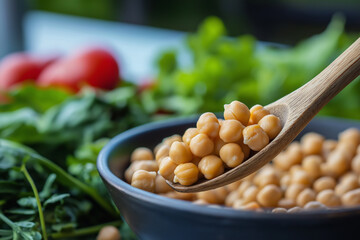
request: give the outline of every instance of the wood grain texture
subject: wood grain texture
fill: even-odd
[[[276,138],[269,143],[266,147],[238,166],[211,180],[199,180],[196,184],[189,186],[184,186],[167,181],[170,186],[177,191],[182,192],[196,192],[208,190],[226,185],[245,177],[259,169],[269,162],[294,140],[297,135],[301,132],[310,121],[321,109],[325,105],[360,74],[360,37],[336,59],[332,63],[313,79],[298,89],[278,100],[266,106],[269,111],[280,118],[283,126],[282,130]]]

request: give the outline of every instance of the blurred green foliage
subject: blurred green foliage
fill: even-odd
[[[180,68],[177,62],[178,53],[173,50],[163,53],[158,60],[159,73],[156,79],[156,84],[154,88],[142,93],[142,102],[148,112],[152,113],[160,110],[181,115],[185,115],[209,111],[216,112],[223,110],[223,105],[234,100],[239,100],[251,106],[257,103],[265,105],[291,92],[313,78],[355,40],[344,32],[344,19],[340,16],[335,16],[324,32],[304,40],[293,47],[262,43],[258,43],[254,37],[245,35],[235,38],[226,38],[226,29],[221,20],[215,17],[210,17],[199,27],[198,32],[187,37],[187,44],[193,59],[193,66],[189,68]],[[360,83],[359,78],[347,87],[322,110],[320,114],[342,117],[360,119]]]
[[[52,1],[46,0],[30,0],[31,3],[34,8],[41,10],[60,13],[87,17],[94,18],[110,20],[114,20],[116,15],[114,4],[114,0],[50,0]]]

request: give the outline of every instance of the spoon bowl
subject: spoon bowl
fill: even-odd
[[[291,143],[295,138],[321,109],[325,105],[360,74],[360,37],[355,42],[318,75],[310,81],[301,87],[280,99],[264,107],[272,114],[280,118],[283,128],[276,138],[271,141],[268,145],[238,166],[211,180],[202,180],[190,186],[184,186],[177,183],[167,182],[174,190],[181,192],[198,192],[220,187],[231,183],[247,176],[259,169],[269,162],[284,149],[287,145]]]

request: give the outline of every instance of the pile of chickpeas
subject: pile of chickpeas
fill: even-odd
[[[267,145],[269,141],[276,137],[281,130],[282,126],[279,118],[273,115],[261,105],[256,105],[249,110],[246,105],[238,101],[234,101],[229,104],[224,106],[224,119],[218,119],[215,114],[209,112],[201,115],[198,120],[195,128],[190,128],[186,130],[182,137],[178,136],[165,140],[155,148],[155,158],[158,168],[158,173],[167,180],[184,185],[191,185],[197,182],[201,178],[212,179],[222,174],[228,168],[233,168],[241,164],[245,159],[249,157],[251,151],[259,151]],[[132,161],[148,159],[155,159],[150,150],[145,154],[144,149],[135,150],[132,157]],[[138,174],[142,178],[147,174],[148,178],[156,176],[151,176],[147,173],[141,172],[134,176],[131,182],[136,181]],[[141,153],[147,156],[140,156]]]
[[[207,191],[195,193],[182,193],[172,190],[166,182],[164,176],[176,177],[178,164],[172,161],[169,152],[174,143],[179,144],[187,143],[186,132],[183,137],[176,135],[166,138],[154,149],[155,157],[151,150],[146,148],[136,148],[131,157],[131,164],[125,173],[125,179],[133,186],[151,192],[172,198],[191,201],[195,204],[200,204],[210,206],[224,206],[242,210],[269,211],[276,213],[293,213],[315,209],[336,209],[340,207],[351,207],[360,205],[360,129],[350,128],[339,134],[338,141],[324,139],[324,137],[316,133],[306,133],[299,142],[293,142],[271,162],[258,171],[241,180],[219,188]],[[204,173],[193,171],[194,167],[185,167],[187,173],[197,179],[195,173],[199,175]],[[172,164],[171,168],[160,168],[165,160],[166,165]],[[219,173],[213,170],[205,173],[215,175]],[[200,164],[196,164],[194,158],[191,163],[195,166]],[[215,163],[221,166],[222,162],[218,161]],[[213,154],[207,158],[216,158]],[[181,174],[178,178],[182,178]]]

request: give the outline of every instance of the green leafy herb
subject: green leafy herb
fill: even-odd
[[[354,39],[344,33],[344,18],[336,15],[323,33],[316,35],[301,42],[294,47],[271,44],[258,43],[252,36],[243,36],[236,38],[226,38],[226,30],[221,20],[215,17],[207,18],[199,28],[197,33],[190,35],[186,41],[193,59],[192,67],[181,67],[177,62],[178,57],[177,52],[173,50],[163,53],[158,60],[158,66],[159,72],[156,78],[156,87],[142,93],[142,102],[146,110],[150,113],[162,111],[183,115],[206,112],[206,111],[219,112],[223,111],[223,105],[234,100],[239,100],[250,106],[258,103],[265,105],[274,101],[289,93],[310,80],[323,69],[351,43]],[[345,117],[360,119],[360,97],[358,93],[360,89],[360,77],[351,84],[325,107],[321,113],[334,116]]]

